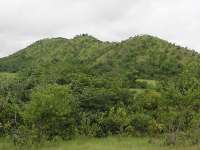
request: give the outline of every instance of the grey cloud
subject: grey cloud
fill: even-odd
[[[200,2],[197,0],[125,0],[106,0],[108,1],[100,0],[67,0],[0,0],[0,58],[14,52],[41,38],[61,36],[63,37],[70,38],[77,34],[84,33],[88,33],[103,40],[119,41],[138,34],[151,34],[165,39],[183,46],[187,46],[193,49],[200,50],[199,34],[200,32]]]

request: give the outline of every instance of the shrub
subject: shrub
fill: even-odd
[[[88,113],[84,112],[80,114],[80,123],[78,129],[79,129],[79,133],[81,136],[85,136],[100,137],[105,136],[105,135],[102,131],[102,129],[100,125],[101,121],[102,123],[104,113]]]
[[[48,85],[45,87],[39,88],[33,91],[31,97],[31,101],[27,105],[25,108],[24,115],[25,120],[30,128],[36,128],[38,132],[38,136],[39,138],[43,135],[47,136],[48,139],[52,139],[55,136],[60,136],[65,139],[67,139],[71,137],[75,134],[75,113],[77,106],[75,99],[71,93],[71,91],[68,86],[54,85]]]
[[[134,113],[131,119],[131,125],[133,126],[134,130],[138,132],[138,134],[147,134],[149,133],[149,129],[150,125],[152,119],[151,116],[150,116],[146,114],[140,113],[136,113],[135,115]]]
[[[102,123],[102,125],[103,129],[106,134],[121,134],[125,132],[127,127],[129,127],[130,123],[130,119],[129,118],[128,113],[125,108],[121,107],[112,107],[109,111],[107,115],[104,119]]]
[[[0,136],[2,136],[6,134],[11,134],[12,129],[17,127],[18,121],[20,121],[19,110],[18,106],[13,102],[7,98],[1,97],[0,98]]]

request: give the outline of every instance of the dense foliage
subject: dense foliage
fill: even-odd
[[[195,52],[172,44],[158,38],[146,35],[134,37],[119,43],[111,42],[103,42],[84,34],[71,39],[58,38],[41,40],[18,52],[8,57],[0,59],[0,136],[10,136],[15,143],[24,144],[28,142],[38,142],[44,139],[51,140],[57,137],[68,139],[77,136],[93,136],[100,137],[119,134],[137,136],[148,135],[152,136],[161,135],[166,135],[166,142],[173,145],[179,139],[176,137],[190,137],[192,143],[198,143],[200,135],[200,121],[199,117],[200,105],[200,69],[199,55]]]

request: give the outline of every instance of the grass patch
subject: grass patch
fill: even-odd
[[[82,138],[76,139],[69,141],[65,141],[49,142],[45,143],[38,147],[34,146],[32,148],[30,147],[18,148],[6,140],[1,140],[0,145],[0,150],[27,150],[25,149],[32,150],[198,150],[200,149],[200,145],[194,146],[187,146],[189,147],[183,146],[164,146],[158,142],[156,142],[153,144],[149,143],[149,139],[147,138],[142,138],[122,137],[109,137],[107,138]]]
[[[138,80],[137,78],[136,83],[142,83],[142,82],[147,84],[147,88],[156,88],[157,84],[157,81],[155,80],[139,79]]]
[[[0,78],[6,78],[10,79],[18,77],[17,76],[17,74],[15,73],[10,73],[4,72],[0,72]]]
[[[147,90],[145,89],[133,88],[128,89],[132,92],[139,94],[141,94],[145,92]]]

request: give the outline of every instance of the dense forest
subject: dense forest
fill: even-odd
[[[196,52],[170,43],[166,41],[153,36],[145,35],[136,36],[120,42],[103,42],[87,34],[83,34],[70,39],[61,38],[45,39],[36,42],[24,49],[12,55],[0,59],[0,137],[8,136],[16,144],[23,144],[39,142],[43,140],[52,140],[58,137],[67,140],[79,136],[102,137],[111,135],[164,137],[167,144],[175,144],[182,140],[194,144],[200,143],[200,55]]]

